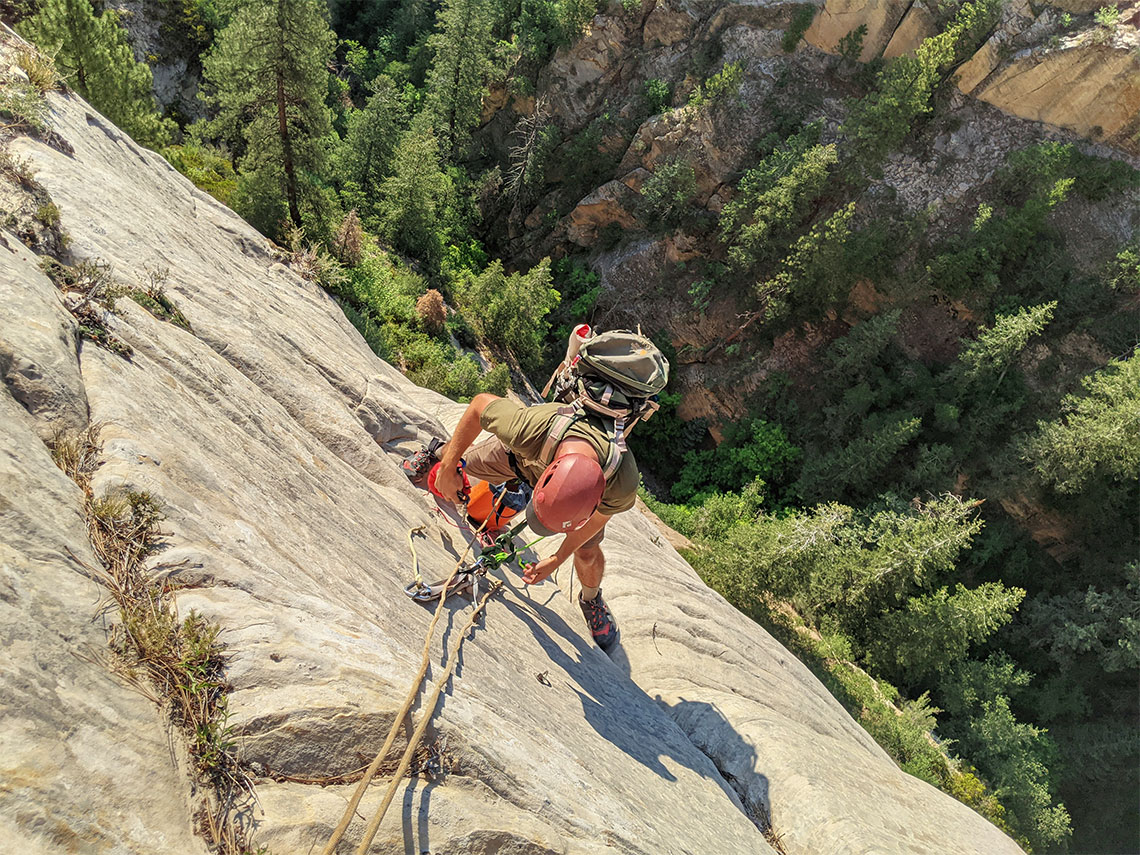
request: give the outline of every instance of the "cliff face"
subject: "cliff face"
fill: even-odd
[[[190,331],[161,321],[120,296],[103,322],[132,352],[129,358],[81,340],[56,288],[9,230],[0,244],[0,420],[0,636],[6,652],[0,720],[0,848],[13,852],[63,852],[90,845],[117,852],[195,852],[189,775],[171,756],[160,715],[152,703],[108,675],[100,595],[75,487],[53,466],[43,441],[58,429],[99,425],[102,445],[92,483],[96,496],[120,487],[149,491],[163,507],[162,542],[146,570],[171,585],[181,615],[195,611],[223,627],[231,725],[256,793],[255,840],[277,853],[314,851],[326,839],[344,808],[349,786],[314,782],[350,774],[373,756],[415,670],[430,614],[401,593],[412,572],[405,539],[409,527],[427,527],[417,552],[425,577],[446,575],[459,541],[397,468],[402,454],[452,425],[463,407],[417,387],[373,355],[330,298],[279,263],[256,232],[72,96],[51,94],[49,123],[75,148],[70,155],[26,137],[9,142],[58,205],[73,261],[100,259],[127,284],[164,269],[167,294],[189,321]],[[610,659],[586,642],[580,612],[567,595],[571,570],[532,590],[504,570],[505,588],[463,647],[461,662],[429,733],[441,762],[436,778],[408,778],[371,851],[653,853],[770,852],[757,823],[767,815],[789,853],[1017,853],[1015,844],[963,805],[900,771],[796,659],[704,585],[644,517],[631,511],[608,530],[606,595],[623,627],[623,648]],[[456,600],[445,617],[443,639],[452,642],[468,607]],[[437,638],[432,669],[439,671],[442,649]]]
[[[674,388],[685,393],[680,416],[722,422],[747,411],[747,398],[773,373],[810,374],[814,352],[859,319],[887,307],[880,295],[868,304],[859,295],[875,294],[874,282],[859,282],[843,317],[831,317],[786,339],[745,367],[706,362],[705,354],[747,320],[737,302],[712,292],[704,311],[695,310],[690,291],[701,286],[700,261],[716,255],[715,238],[652,228],[640,220],[638,189],[663,165],[680,160],[694,168],[696,215],[714,223],[743,171],[756,163],[756,144],[789,117],[823,120],[823,141],[834,141],[847,109],[844,98],[857,94],[836,56],[840,38],[866,24],[861,60],[901,56],[940,30],[935,6],[879,0],[831,0],[820,7],[797,49],[788,55],[781,42],[797,6],[778,3],[740,4],[663,0],[630,15],[614,5],[594,19],[585,38],[557,55],[539,77],[538,97],[568,140],[595,129],[597,148],[597,185],[580,190],[573,177],[552,169],[553,183],[493,226],[506,236],[501,250],[523,267],[550,253],[588,253],[605,286],[606,323],[640,325],[666,334],[679,353]],[[1097,155],[1140,164],[1136,144],[1140,120],[1140,59],[1135,5],[1122,10],[1113,29],[1097,24],[1088,9],[1036,6],[1016,0],[1007,4],[992,36],[957,70],[958,88],[940,108],[945,120],[889,156],[863,201],[892,199],[902,216],[926,216],[934,239],[955,232],[992,196],[991,181],[1010,153],[1044,141],[1071,142]],[[1104,252],[1129,240],[1140,227],[1140,196],[1131,191],[1077,213],[1083,202],[1074,201],[1052,218],[1080,258],[1090,246]],[[969,306],[942,302],[905,309],[901,328],[915,333],[904,346],[936,363],[954,359],[958,340],[982,317]],[[743,71],[732,105],[716,111],[687,104],[694,89],[726,63],[738,63]],[[505,139],[521,114],[533,110],[534,99],[503,104],[484,128],[485,140]],[[671,85],[671,107],[645,118],[645,84],[655,79]],[[566,144],[551,159],[565,160]]]

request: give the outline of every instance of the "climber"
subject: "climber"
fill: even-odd
[[[539,535],[565,535],[555,554],[527,567],[522,578],[528,585],[542,582],[570,557],[581,585],[578,601],[596,644],[608,652],[620,638],[617,625],[600,592],[606,564],[601,545],[609,518],[634,506],[639,482],[637,463],[625,446],[625,436],[639,419],[647,418],[656,408],[656,396],[667,381],[668,363],[658,349],[642,335],[621,331],[594,336],[584,324],[575,330],[566,357],[546,387],[554,386],[556,403],[526,407],[488,393],[479,394],[470,402],[449,442],[434,441],[402,463],[407,476],[417,483],[429,476],[432,492],[450,501],[465,501],[464,474],[497,485],[518,479],[534,490],[525,508],[528,526]],[[471,447],[483,429],[493,436]]]

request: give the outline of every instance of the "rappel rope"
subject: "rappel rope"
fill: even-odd
[[[397,714],[382,747],[365,772],[351,798],[341,819],[321,854],[332,855],[348,827],[371,781],[393,745],[401,725],[411,710],[429,668],[431,656],[431,644],[435,630],[442,615],[450,586],[461,570],[474,542],[470,540],[443,585],[438,605],[427,630],[419,669]],[[442,677],[436,683],[436,689],[429,703],[423,710],[424,715],[408,746],[381,805],[366,831],[366,836],[357,851],[363,855],[367,850],[402,778],[410,764],[411,758],[434,712],[443,687],[454,671],[460,646],[489,599],[501,586],[502,582],[494,582],[476,605],[471,617],[449,652],[448,665]],[[424,525],[408,530],[407,540],[412,554],[413,571],[418,582],[423,585],[413,536],[424,531]],[[499,508],[493,507],[492,512],[474,532],[477,536]]]
[[[473,627],[490,598],[502,587],[503,583],[495,580],[478,602],[467,623],[449,651],[448,664],[444,672],[436,682],[433,694],[424,708],[422,718],[404,753],[399,766],[394,773],[381,804],[375,813],[366,830],[364,837],[356,851],[358,855],[366,854],[403,778],[409,767],[415,751],[433,715],[444,687],[452,675],[458,661],[459,648],[467,634]]]

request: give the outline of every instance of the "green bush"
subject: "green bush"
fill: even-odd
[[[667,81],[654,78],[645,81],[643,85],[643,96],[649,115],[657,115],[669,106],[672,96],[671,88]]]
[[[495,260],[480,274],[465,272],[453,281],[452,289],[461,310],[472,325],[483,337],[515,355],[525,368],[534,368],[542,363],[546,336],[549,329],[548,315],[560,302],[560,294],[551,287],[550,260],[546,258],[527,273],[505,274],[501,261]]]
[[[738,92],[743,75],[743,67],[738,63],[726,63],[719,72],[694,89],[690,94],[687,105],[694,109],[710,108]]]
[[[1140,240],[1121,249],[1108,267],[1107,283],[1112,290],[1132,294],[1140,293]]]
[[[698,504],[708,495],[720,491],[737,491],[758,480],[775,489],[788,483],[802,452],[789,441],[782,427],[758,418],[730,425],[726,430],[724,440],[716,448],[705,451],[691,451],[684,455],[684,465],[672,490],[673,499]]]
[[[1030,146],[1011,153],[996,177],[996,183],[1005,200],[1011,204],[1020,204],[1030,197],[1044,193],[1059,180],[1072,179],[1072,190],[1093,201],[1100,201],[1140,185],[1140,171],[1123,161],[1099,157],[1081,152],[1071,143],[1047,142]]]
[[[188,139],[183,145],[166,146],[160,153],[181,173],[191,180],[198,188],[209,194],[225,205],[231,206],[237,188],[238,180],[231,161],[221,150]]]
[[[692,204],[696,194],[696,178],[692,165],[686,161],[678,159],[659,164],[641,188],[639,212],[646,223],[652,228],[672,228],[682,225],[694,211]]]

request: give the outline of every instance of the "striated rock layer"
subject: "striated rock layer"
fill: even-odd
[[[257,233],[75,98],[52,94],[50,122],[76,149],[72,158],[26,138],[14,144],[59,206],[76,258],[103,258],[125,282],[165,268],[168,293],[189,320],[193,333],[157,320],[131,301],[120,297],[112,330],[135,350],[130,360],[74,339],[72,322],[28,253],[0,247],[6,303],[23,306],[34,335],[10,311],[2,314],[0,601],[6,655],[0,723],[0,849],[15,852],[200,852],[184,810],[186,779],[172,760],[154,709],[95,665],[69,655],[104,640],[94,616],[99,592],[79,562],[95,563],[85,542],[77,492],[52,465],[40,438],[55,421],[102,424],[102,465],[93,478],[97,493],[121,484],[151,492],[165,505],[164,545],[149,567],[177,584],[179,611],[196,610],[221,624],[229,653],[230,719],[257,784],[256,842],[278,853],[315,851],[339,819],[349,788],[290,782],[345,774],[365,764],[377,747],[415,670],[430,613],[401,594],[409,576],[408,527],[427,526],[417,551],[426,577],[446,574],[458,541],[397,469],[400,454],[454,423],[463,407],[413,385],[372,353],[329,297],[276,262]],[[736,853],[771,851],[753,819],[768,814],[789,853],[1017,853],[1017,845],[967,808],[899,770],[802,664],[699,580],[648,519],[633,511],[617,519],[608,532],[606,595],[623,627],[623,648],[611,660],[591,645],[569,590],[571,572],[530,590],[504,570],[505,590],[470,637],[429,735],[447,774],[432,781],[408,780],[380,829],[373,852]],[[470,605],[452,602],[434,653],[435,669]],[[381,793],[376,787],[360,808],[368,816]],[[343,847],[351,852],[359,829],[354,824]]]

